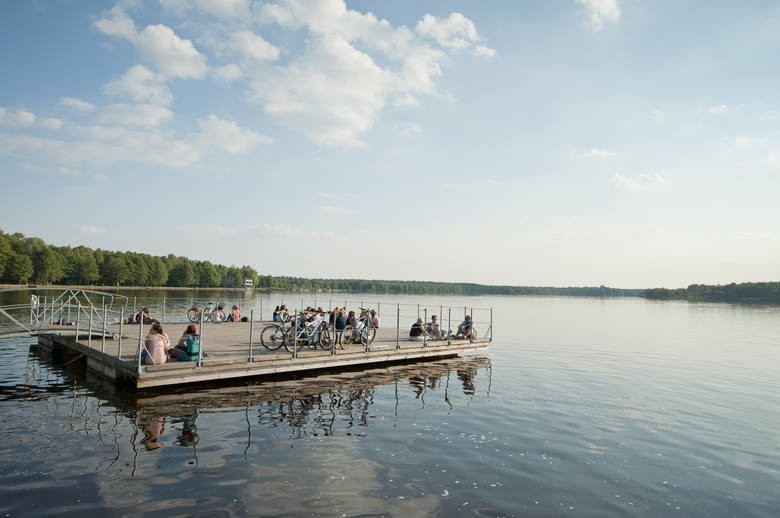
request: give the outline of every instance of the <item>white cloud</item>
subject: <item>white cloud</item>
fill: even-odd
[[[660,123],[664,122],[665,117],[665,113],[662,110],[656,109],[651,113],[650,117],[653,122]]]
[[[450,14],[446,19],[439,19],[427,13],[417,24],[415,29],[422,37],[433,40],[438,43],[441,47],[452,50],[464,50],[471,49],[478,55],[492,57],[496,52],[486,47],[476,45],[480,40],[473,22],[458,12]]]
[[[135,65],[129,69],[117,80],[108,83],[102,88],[105,94],[131,100],[138,103],[146,103],[166,106],[171,104],[173,97],[163,77],[140,65]]]
[[[472,21],[457,12],[442,20],[428,14],[417,25],[415,31],[403,26],[394,27],[387,21],[349,9],[343,0],[308,2],[301,0],[281,0],[276,3],[264,5],[260,13],[263,20],[290,30],[307,30],[309,35],[304,48],[287,63],[274,67],[273,74],[264,69],[254,72],[251,83],[255,99],[264,104],[266,113],[282,124],[306,135],[319,145],[344,148],[365,146],[360,136],[370,130],[387,104],[399,106],[416,106],[420,94],[445,96],[437,91],[435,81],[442,73],[440,64],[450,52],[465,50],[489,56],[490,50],[476,44],[481,41]]]
[[[268,144],[273,142],[273,139],[254,131],[242,128],[233,121],[221,119],[214,115],[210,115],[207,119],[200,119],[198,122],[201,132],[196,141],[200,143],[202,148],[211,147],[233,153],[245,151],[259,144]]]
[[[629,177],[618,174],[614,174],[611,180],[614,185],[625,190],[632,192],[636,192],[645,191],[657,187],[666,183],[666,180],[657,173],[651,173],[647,174],[641,174],[635,177]]]
[[[171,78],[202,78],[206,71],[206,58],[197,51],[190,40],[180,38],[167,26],[158,24],[145,27],[138,35],[135,41],[137,47],[142,56],[162,73]]]
[[[285,224],[264,224],[263,227],[264,232],[278,237],[293,238],[305,237],[306,233],[303,229]]]
[[[619,3],[619,0],[576,0],[577,3],[585,6],[588,14],[588,18],[587,22],[593,31],[599,32],[606,23],[615,23],[619,21],[622,15]]]
[[[113,125],[146,126],[157,126],[173,117],[173,113],[167,107],[150,104],[127,104],[121,103],[108,105],[104,108],[100,116],[100,122]]]
[[[240,67],[236,64],[229,64],[220,67],[214,68],[212,72],[213,77],[219,81],[228,82],[236,80],[241,78],[243,74]]]
[[[172,78],[202,78],[206,71],[206,58],[197,51],[190,40],[179,37],[170,27],[161,24],[149,25],[139,32],[134,23],[122,10],[118,4],[105,16],[92,24],[99,30],[105,34],[126,39],[134,45],[145,62],[167,77]]]
[[[31,112],[24,110],[20,110],[10,111],[0,106],[0,125],[5,125],[15,127],[28,127],[32,126],[36,123],[37,117]]]
[[[71,97],[63,97],[60,101],[62,105],[69,107],[74,110],[81,112],[88,112],[93,111],[95,107],[90,103]]]
[[[615,153],[609,151],[596,148],[592,148],[582,153],[582,157],[586,158],[599,159],[605,159],[611,157],[615,155]]]
[[[280,49],[266,41],[264,38],[247,30],[243,30],[233,34],[230,40],[230,45],[233,51],[247,59],[263,61],[274,61],[278,59],[280,54]]]

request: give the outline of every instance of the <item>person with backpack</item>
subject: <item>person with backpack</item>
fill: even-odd
[[[197,332],[197,328],[195,324],[189,324],[176,346],[169,350],[171,357],[180,361],[197,361],[200,351],[200,338]]]

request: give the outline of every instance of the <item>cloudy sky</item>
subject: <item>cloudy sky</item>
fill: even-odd
[[[780,3],[760,1],[616,0],[375,1],[311,0],[148,0],[144,1],[4,0],[0,6],[0,229],[42,238],[52,244],[179,255],[226,264],[252,264],[261,274],[454,281],[523,285],[645,287],[681,287],[689,284],[780,280]]]

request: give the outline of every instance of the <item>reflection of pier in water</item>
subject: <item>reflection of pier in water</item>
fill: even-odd
[[[388,437],[402,439],[392,447],[405,456],[409,451],[405,436],[413,440],[421,410],[432,416],[453,414],[489,394],[492,376],[488,357],[465,357],[369,369],[357,372],[333,372],[287,380],[169,388],[140,392],[116,387],[110,380],[89,374],[79,361],[65,365],[53,360],[44,349],[32,345],[24,384],[7,397],[48,401],[40,420],[50,426],[64,426],[88,443],[84,448],[98,455],[55,468],[48,476],[56,480],[75,468],[93,474],[98,496],[116,508],[137,509],[140,502],[163,501],[175,494],[176,503],[193,502],[188,512],[197,513],[201,486],[186,484],[198,472],[200,477],[221,476],[244,482],[239,498],[246,509],[263,509],[278,515],[316,514],[338,505],[343,514],[358,515],[367,504],[395,515],[410,510],[395,499],[385,500],[386,474],[380,461],[354,462],[366,444],[360,437],[369,436],[378,446],[389,448]],[[412,515],[432,514],[441,503],[435,493],[414,499]],[[162,484],[154,491],[150,477]],[[400,426],[401,436],[393,431]]]

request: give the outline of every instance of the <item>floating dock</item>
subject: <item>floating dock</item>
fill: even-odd
[[[39,330],[38,339],[39,346],[66,361],[84,360],[88,370],[115,381],[138,389],[195,383],[300,374],[329,369],[358,369],[392,363],[400,363],[445,358],[477,353],[486,353],[490,343],[490,338],[409,341],[404,331],[394,327],[377,329],[376,338],[367,346],[359,344],[346,345],[343,349],[327,350],[299,347],[292,353],[282,348],[277,351],[268,351],[260,342],[260,331],[268,322],[204,323],[202,329],[201,346],[204,354],[200,362],[170,361],[162,365],[140,365],[138,360],[140,346],[150,326],[110,324],[99,333],[70,328]],[[174,346],[186,327],[186,323],[166,323],[165,329]]]

